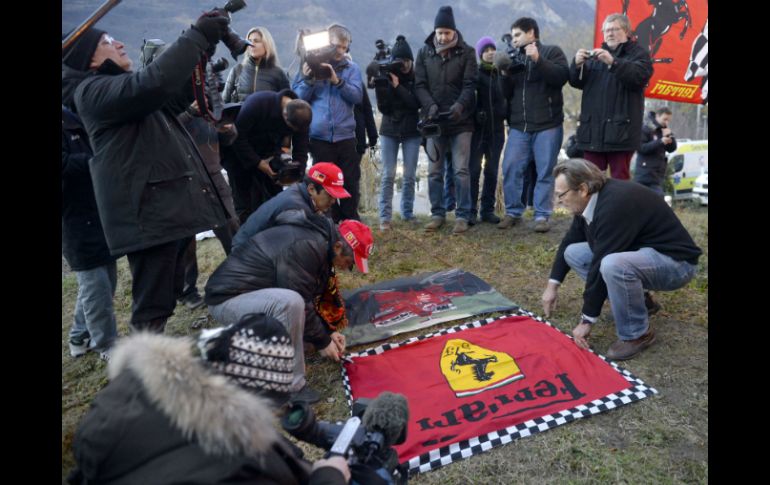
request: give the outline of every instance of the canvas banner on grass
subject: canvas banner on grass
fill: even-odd
[[[445,271],[428,273],[391,280],[343,292],[349,325],[343,332],[350,346],[383,340],[394,335],[423,328],[444,322],[495,312],[507,312],[519,307],[503,296],[487,283],[471,273],[457,268]]]
[[[389,344],[350,355],[343,366],[343,378],[349,402],[362,397],[373,398],[385,390],[406,395],[409,405],[409,420],[406,442],[396,447],[401,463],[408,462],[410,474],[425,472],[535,433],[642,399],[658,392],[604,357],[577,347],[571,337],[529,312],[518,310],[518,314],[473,322],[408,340],[399,344]]]

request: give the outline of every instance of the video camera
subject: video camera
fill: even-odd
[[[374,399],[360,398],[353,402],[352,416],[343,424],[317,420],[312,409],[306,402],[294,402],[281,421],[284,429],[296,438],[319,447],[328,451],[327,456],[334,454],[345,457],[350,465],[353,479],[360,483],[373,483],[365,478],[378,469],[385,469],[394,482],[397,477],[400,483],[406,483],[407,474],[405,467],[398,466],[398,455],[391,446],[404,443],[406,439],[408,419],[408,404],[403,396],[386,392]]]
[[[404,64],[403,60],[394,60],[391,53],[391,48],[381,39],[375,40],[375,46],[378,50],[374,57],[374,61],[377,63],[378,71],[371,79],[375,87],[386,87],[390,81],[389,73],[397,74],[403,70]]]
[[[422,137],[428,138],[441,136],[443,131],[442,127],[444,127],[450,120],[451,111],[447,111],[445,112],[441,112],[433,119],[422,119],[418,121],[417,128],[420,132]]]
[[[512,45],[512,36],[509,32],[502,36],[501,40],[507,45],[506,52],[510,59],[511,63],[508,68],[509,74],[515,74],[524,70],[526,66],[527,58],[525,51],[526,46],[516,47]]]
[[[238,56],[244,53],[247,47],[252,45],[252,43],[242,38],[228,26],[227,31],[222,38],[222,41],[229,50],[233,58],[237,60]],[[243,9],[247,6],[245,0],[229,0],[224,7],[212,9],[212,12],[218,12],[231,19],[231,14]]]
[[[334,57],[336,50],[335,46],[331,44],[328,30],[326,30],[312,34],[310,30],[306,29],[300,29],[297,47],[297,53],[300,58],[300,64],[307,63],[311,71],[312,76],[319,80],[331,79],[331,72],[327,69],[321,66],[322,63],[329,63]]]
[[[293,160],[291,155],[282,152],[281,154],[273,156],[268,163],[272,171],[276,173],[275,181],[281,185],[289,185],[300,181],[304,175],[304,165],[300,162]]]

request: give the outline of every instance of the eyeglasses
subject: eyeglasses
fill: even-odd
[[[559,193],[556,193],[555,196],[558,201],[561,201],[564,196],[573,189],[568,189],[563,192]]]
[[[616,27],[612,28],[608,28],[603,30],[604,33],[609,33],[618,32],[622,30],[622,28]]]

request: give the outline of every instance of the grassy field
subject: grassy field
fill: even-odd
[[[674,292],[656,294],[664,309],[651,319],[657,333],[658,343],[623,366],[658,390],[660,394],[628,406],[555,428],[425,474],[416,475],[409,481],[422,484],[491,483],[707,483],[708,479],[708,210],[682,203],[674,209],[703,251],[696,277],[686,287]],[[345,289],[403,276],[455,267],[471,271],[527,310],[542,314],[540,299],[555,251],[572,218],[564,213],[555,214],[552,232],[537,235],[528,227],[532,220],[504,232],[489,224],[477,225],[464,235],[451,235],[451,223],[433,236],[395,220],[391,233],[375,232],[375,250],[370,260],[370,274],[344,273],[339,279]],[[84,415],[93,396],[106,384],[106,365],[93,353],[78,359],[69,358],[67,340],[77,288],[75,276],[62,266],[62,480],[74,464],[70,446],[78,421]],[[310,384],[321,391],[324,399],[314,407],[320,419],[339,420],[349,415],[338,366],[309,353],[306,357]],[[582,282],[572,273],[563,284],[556,311],[549,320],[564,331],[572,330],[581,306]],[[204,307],[191,311],[180,305],[167,324],[168,335],[197,335],[201,328],[217,326]],[[131,301],[130,278],[125,258],[119,261],[119,282],[115,301],[120,335],[127,335]],[[216,238],[198,242],[199,289],[225,256]],[[609,308],[605,303],[604,314],[592,333],[592,344],[602,354],[616,338]],[[459,324],[453,322],[391,339],[396,342],[437,328]],[[305,448],[310,459],[320,457],[321,451]],[[369,214],[363,220],[376,227],[376,216]]]

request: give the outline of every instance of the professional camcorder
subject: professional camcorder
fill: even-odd
[[[511,34],[507,33],[502,36],[501,40],[507,45],[506,52],[512,62],[508,68],[509,74],[514,74],[522,71],[526,68],[527,56],[525,52],[525,46],[517,47],[513,46]]]
[[[422,119],[418,122],[417,127],[420,132],[422,137],[428,138],[441,136],[446,125],[450,120],[451,111],[447,111],[445,112],[441,112],[433,119]]]
[[[303,178],[304,172],[304,165],[300,162],[293,160],[290,154],[282,153],[271,158],[268,163],[270,167],[276,174],[275,181],[281,185],[289,185],[298,182]]]
[[[374,61],[377,63],[378,71],[372,78],[372,82],[375,87],[386,87],[390,81],[389,73],[397,74],[403,70],[404,64],[403,60],[394,60],[391,53],[391,48],[381,38],[375,41],[375,45],[378,50],[374,57]]]
[[[312,34],[310,30],[306,29],[300,29],[297,45],[297,54],[299,55],[301,63],[307,63],[311,71],[312,76],[318,80],[322,80],[331,78],[331,73],[328,69],[321,66],[322,63],[330,63],[334,56],[337,48],[331,44],[328,30]]]
[[[353,479],[359,483],[373,483],[384,478],[374,472],[379,469],[384,469],[392,482],[406,483],[407,474],[405,467],[399,466],[397,453],[391,446],[404,443],[406,439],[408,419],[408,404],[402,395],[385,392],[373,400],[364,397],[353,402],[353,416],[344,423],[333,423],[317,420],[311,407],[305,402],[294,402],[282,419],[282,427],[296,438],[329,451],[326,456],[337,454],[348,459]]]
[[[253,45],[249,41],[242,38],[228,26],[226,34],[222,37],[222,41],[229,50],[233,58],[237,60],[238,56],[244,53],[247,47]],[[211,12],[218,12],[231,19],[231,14],[243,9],[247,6],[245,0],[229,0],[223,8],[216,8]]]

